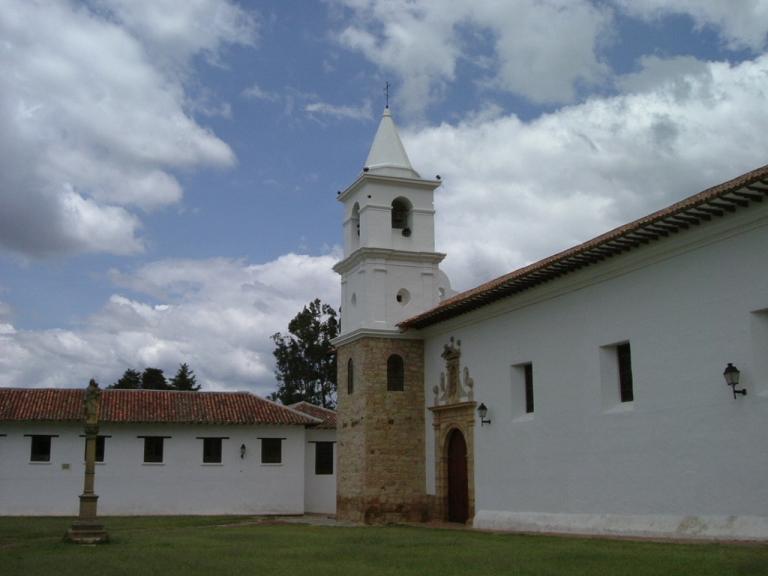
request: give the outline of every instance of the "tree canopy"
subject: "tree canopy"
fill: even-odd
[[[272,338],[275,344],[274,354],[276,361],[276,377],[278,381],[278,390],[270,395],[270,399],[279,401],[286,405],[303,401],[329,408],[335,407],[337,382],[336,377],[336,356],[330,341],[338,335],[339,327],[336,310],[316,299],[306,306],[288,324],[288,334],[275,333]]]
[[[132,369],[127,369],[119,380],[106,388],[112,389],[141,389],[141,373]]]
[[[182,363],[179,368],[175,376],[171,380],[170,385],[172,389],[183,391],[199,391],[201,386],[196,383],[196,376],[186,363]]]
[[[140,389],[163,390],[199,391],[201,387],[196,381],[196,376],[186,363],[182,363],[175,375],[169,382],[166,378],[162,369],[152,367],[148,367],[142,372],[132,369],[127,369],[118,381],[107,387],[110,389]]]

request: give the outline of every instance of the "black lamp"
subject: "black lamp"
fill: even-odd
[[[484,403],[482,403],[477,407],[478,414],[480,418],[481,426],[485,424],[490,424],[491,420],[485,418],[487,414],[488,410]]]
[[[728,364],[724,371],[723,375],[727,385],[732,387],[734,398],[736,398],[738,394],[745,396],[747,395],[746,389],[737,389],[736,386],[738,385],[740,378],[740,371],[732,363],[728,363]]]
[[[241,444],[240,449],[240,456],[243,460],[246,454],[246,448],[245,444]]]

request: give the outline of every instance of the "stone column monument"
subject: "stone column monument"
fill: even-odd
[[[65,540],[81,544],[94,544],[107,542],[109,538],[104,526],[97,520],[97,503],[98,497],[94,492],[96,445],[99,427],[99,422],[101,391],[97,383],[92,379],[87,387],[84,403],[86,450],[84,482],[84,490],[80,497],[79,515],[65,535]]]

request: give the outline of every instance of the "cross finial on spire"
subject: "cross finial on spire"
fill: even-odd
[[[389,90],[390,84],[387,80],[385,83],[385,108],[389,109],[388,101],[389,103]]]

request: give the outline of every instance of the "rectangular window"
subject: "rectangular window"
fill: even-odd
[[[96,439],[95,462],[103,463],[105,459],[105,442],[106,436],[97,436]]]
[[[533,376],[532,363],[524,364],[524,376],[525,398],[525,413],[534,413],[534,403],[533,380]]]
[[[261,464],[278,464],[282,463],[282,442],[283,438],[260,438],[261,442]]]
[[[202,438],[203,442],[203,463],[207,463],[211,464],[215,463],[219,464],[222,463],[222,442],[223,438],[217,437],[210,437],[206,438]]]
[[[164,437],[152,436],[144,437],[144,463],[162,463],[163,459]]]
[[[30,462],[50,462],[51,456],[51,435],[30,435],[31,441]]]
[[[104,463],[105,446],[105,442],[106,436],[96,436],[96,445],[95,462],[100,463]],[[84,455],[83,460],[85,461],[87,458],[87,439],[84,443]]]
[[[619,388],[620,402],[624,403],[633,401],[633,384],[631,362],[631,353],[629,341],[627,342],[616,346],[616,350],[618,366]]]
[[[532,361],[511,365],[511,386],[510,390],[511,412],[513,419],[521,421],[525,421],[530,420],[533,416],[534,411],[533,366]]]
[[[750,320],[752,337],[752,352],[753,374],[750,379],[757,393],[764,395],[768,392],[768,309],[757,310],[752,312]]]
[[[333,442],[324,441],[326,442],[315,442],[315,475],[332,475],[334,472],[334,453]]]

